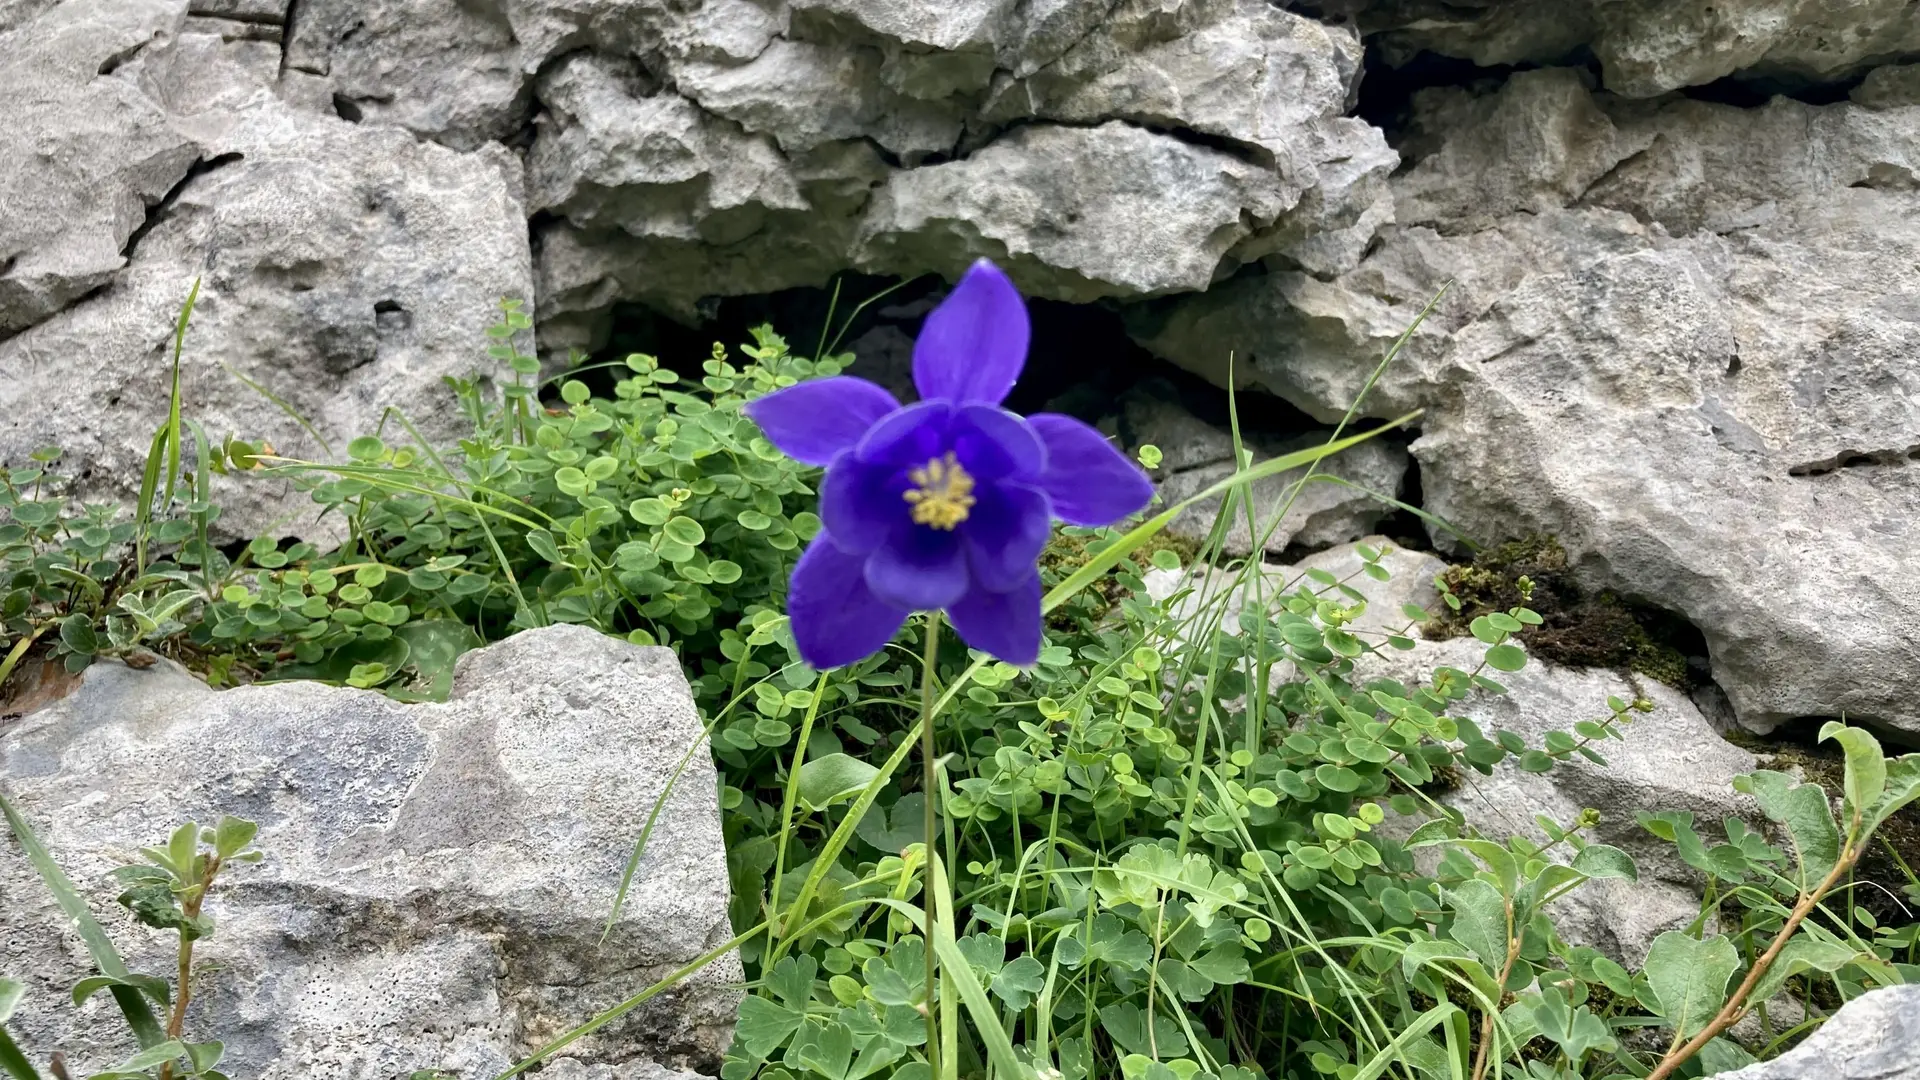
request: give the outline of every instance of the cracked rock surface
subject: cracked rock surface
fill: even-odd
[[[172,972],[171,937],[131,924],[104,875],[187,820],[210,823],[226,812],[256,820],[265,861],[228,870],[209,903],[218,931],[199,945],[189,1032],[218,1032],[232,1074],[274,1080],[319,1076],[392,1077],[427,1069],[492,1077],[561,1031],[627,997],[728,939],[728,885],[710,757],[696,752],[667,800],[619,919],[600,942],[630,847],[688,744],[705,741],[689,691],[671,650],[633,646],[582,627],[535,629],[461,658],[447,704],[400,705],[375,692],[293,683],[214,691],[167,661],[143,672],[106,662],[88,669],[73,695],[14,724],[0,741],[0,782],[80,889],[135,971]],[[59,1048],[76,1074],[108,1068],[126,1056],[124,1026],[105,994],[75,1010],[66,995],[92,967],[25,858],[0,857],[0,965],[30,988],[9,1026],[34,1061]],[[567,1077],[662,1076],[662,1065],[714,1071],[731,1035],[741,969],[731,954],[596,1035],[576,1043],[548,1070]]]
[[[267,441],[290,458],[325,458],[329,451],[246,379],[296,409],[333,449],[379,426],[384,410],[396,407],[443,436],[452,434],[443,377],[469,375],[487,363],[478,337],[502,297],[529,295],[532,286],[521,163],[497,144],[465,155],[389,126],[358,126],[299,107],[277,94],[278,46],[193,31],[185,2],[139,0],[125,4],[63,3],[0,39],[0,62],[34,77],[0,78],[0,98],[19,98],[0,141],[19,140],[0,182],[0,329],[0,460],[17,465],[41,446],[59,446],[83,496],[129,499],[138,489],[150,438],[167,416],[174,322],[196,279],[202,284],[180,370],[186,412],[216,441],[230,435]],[[312,508],[286,484],[235,483],[223,493],[223,527],[234,534],[305,529],[288,516]]]
[[[1558,536],[1589,583],[1677,612],[1704,632],[1718,680],[1742,723],[1760,731],[1797,717],[1843,715],[1920,742],[1920,646],[1908,631],[1920,612],[1920,293],[1910,270],[1920,259],[1920,108],[1893,92],[1820,106],[1780,97],[1754,109],[1678,98],[1635,102],[1593,88],[1585,71],[1554,69],[1516,74],[1489,96],[1447,87],[1418,93],[1407,147],[1421,150],[1392,182],[1398,217],[1355,269],[1329,277],[1293,270],[1241,276],[1202,295],[1135,310],[1135,336],[1164,357],[1220,380],[1227,349],[1238,349],[1240,376],[1326,421],[1339,417],[1390,346],[1446,281],[1454,284],[1366,402],[1376,417],[1424,408],[1414,452],[1428,509],[1482,539],[1542,532]]]

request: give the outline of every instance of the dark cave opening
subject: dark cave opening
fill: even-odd
[[[838,279],[838,299],[833,286],[796,288],[766,294],[721,298],[708,306],[709,318],[693,326],[633,303],[613,308],[611,337],[594,359],[612,360],[637,351],[651,355],[683,376],[696,375],[717,341],[731,348],[750,342],[753,327],[771,325],[798,355],[813,355],[825,347],[856,355],[847,373],[869,378],[910,401],[912,343],[925,316],[944,294],[947,285],[932,274],[909,281],[849,273]],[[1114,306],[1028,299],[1032,336],[1027,366],[1005,405],[1016,412],[1058,411],[1095,423],[1116,415],[1128,393],[1167,394],[1193,415],[1223,429],[1228,425],[1227,395],[1221,389],[1153,355],[1127,335],[1122,313]],[[1237,401],[1241,422],[1247,429],[1284,436],[1325,427],[1275,395],[1241,390]]]

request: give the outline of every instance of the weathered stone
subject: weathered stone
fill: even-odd
[[[1881,67],[1874,69],[1849,94],[1850,99],[1859,104],[1875,108],[1920,105],[1920,63]]]
[[[1584,45],[1598,58],[1606,89],[1630,97],[1651,97],[1676,88],[1705,84],[1727,76],[1802,84],[1842,81],[1888,59],[1920,50],[1920,27],[1905,0],[1857,0],[1839,5],[1817,0],[1755,0],[1743,3],[1700,0],[1377,0],[1360,13],[1361,27],[1378,35],[1383,53],[1391,63],[1404,63],[1423,49],[1485,65],[1566,63]]]
[[[1403,225],[1430,225],[1446,233],[1476,233],[1514,215],[1558,209],[1573,202],[1622,161],[1646,148],[1654,139],[1654,131],[1622,132],[1594,101],[1583,71],[1560,68],[1516,73],[1499,95],[1476,96],[1459,89],[1426,91],[1420,104],[1429,124],[1444,124],[1447,135],[1436,152],[1423,158],[1394,185],[1396,220]]]
[[[675,71],[678,88],[709,111],[740,123],[747,130],[772,135],[786,151],[805,151],[831,141],[870,138],[891,153],[911,162],[934,153],[951,153],[959,140],[965,115],[955,107],[924,102],[888,90],[879,77],[883,54],[871,47],[838,47],[779,38],[750,62],[738,65],[701,62],[681,64]]]
[[[197,947],[190,1037],[223,1039],[228,1072],[271,1080],[318,1076],[402,1076],[427,1068],[485,1077],[728,939],[728,889],[712,765],[700,751],[669,795],[665,784],[689,744],[705,741],[687,686],[670,650],[631,646],[582,627],[527,632],[461,659],[447,704],[400,705],[377,693],[295,682],[215,692],[167,661],[147,671],[96,663],[70,697],[19,721],[0,735],[0,783],[76,882],[135,970],[172,973],[172,937],[136,926],[113,902],[108,870],[184,822],[237,814],[259,821],[263,863],[229,869],[208,904],[219,929]],[[36,1061],[57,1046],[77,1074],[111,1066],[126,1049],[117,1014],[104,994],[76,1010],[66,991],[89,971],[86,955],[24,857],[10,843],[0,857],[2,968],[32,989],[10,1027]],[[657,1075],[646,1061],[713,1069],[730,1038],[740,967],[731,954],[593,1037],[575,1043],[549,1070],[578,1077]],[[601,941],[627,855],[655,801],[667,799],[621,914]]]
[[[0,340],[38,323],[106,284],[126,262],[125,253],[153,207],[188,173],[203,151],[130,81],[111,72],[154,40],[177,29],[185,14],[185,0],[136,0],[106,5],[75,1],[51,7],[0,34],[0,113],[8,118],[0,137],[0,255]]]
[[[1801,1043],[1774,1059],[1715,1075],[1720,1080],[1916,1080],[1920,1077],[1920,985],[1899,985],[1874,989],[1846,1003]]]
[[[511,135],[524,121],[530,107],[527,70],[506,5],[464,3],[459,0],[408,0],[402,3],[364,3],[357,0],[302,0],[287,46],[286,63],[289,68],[326,77],[335,109],[346,120],[399,125],[462,150]]]
[[[1344,411],[1392,343],[1447,280],[1455,284],[1366,401],[1378,417],[1425,407],[1416,444],[1427,508],[1482,540],[1540,531],[1559,536],[1586,582],[1677,611],[1705,633],[1718,680],[1744,725],[1763,730],[1792,717],[1844,715],[1920,740],[1913,684],[1920,648],[1901,628],[1920,619],[1920,535],[1920,382],[1910,359],[1920,348],[1912,285],[1900,269],[1920,258],[1920,193],[1913,188],[1920,108],[1774,102],[1754,111],[1684,99],[1651,105],[1575,98],[1568,75],[1511,80],[1495,103],[1435,117],[1441,145],[1404,176],[1435,226],[1391,228],[1360,267],[1329,282],[1292,272],[1239,279],[1206,295],[1135,314],[1135,330],[1148,347],[1214,378],[1229,347],[1248,378],[1323,419]],[[1585,156],[1598,144],[1624,156],[1617,163]],[[1508,121],[1498,132],[1483,120],[1496,112]]]
[[[551,110],[528,159],[531,210],[554,210],[584,228],[618,228],[636,236],[702,241],[721,247],[753,233],[764,224],[766,211],[810,209],[786,160],[768,137],[747,135],[738,125],[707,113],[685,98],[670,93],[638,94],[645,77],[630,65],[580,53],[564,61],[542,82],[541,97]]]
[[[1115,121],[1092,128],[1025,126],[960,161],[892,173],[863,225],[862,268],[908,275],[929,267],[952,279],[977,257],[994,258],[1031,294],[1071,301],[1204,289],[1233,252],[1250,258],[1268,229],[1290,203],[1276,175],[1226,154]]]
[[[519,162],[497,145],[467,156],[418,140],[397,128],[353,125],[291,110],[262,89],[244,105],[201,118],[195,126],[210,164],[171,196],[107,291],[0,344],[0,459],[16,463],[40,446],[59,445],[86,495],[126,497],[137,490],[152,433],[167,414],[174,321],[196,278],[203,283],[181,365],[184,407],[216,441],[229,434],[267,440],[288,456],[313,459],[328,455],[295,420],[233,373],[263,386],[300,413],[337,451],[352,437],[377,429],[387,407],[397,408],[444,440],[457,422],[440,377],[469,374],[488,364],[478,337],[501,298],[532,293]],[[285,483],[233,482],[221,495],[224,528],[240,534],[279,527],[300,507]]]
[[[1657,934],[1685,927],[1698,916],[1704,875],[1681,860],[1674,845],[1657,839],[1636,823],[1636,811],[1691,811],[1703,835],[1713,836],[1729,816],[1760,821],[1756,808],[1731,788],[1732,778],[1758,768],[1754,755],[1723,740],[1686,695],[1656,682],[1605,671],[1562,668],[1535,660],[1520,672],[1500,673],[1505,695],[1478,695],[1453,707],[1449,713],[1470,718],[1491,736],[1497,730],[1513,731],[1536,749],[1549,731],[1569,731],[1576,721],[1606,719],[1608,697],[1649,700],[1654,708],[1622,729],[1624,739],[1595,746],[1609,764],[1602,766],[1572,757],[1543,774],[1525,772],[1510,758],[1494,766],[1491,776],[1462,769],[1460,786],[1439,797],[1491,838],[1524,835],[1541,844],[1550,842],[1533,818],[1542,814],[1565,826],[1586,809],[1600,810],[1601,822],[1586,838],[1620,847],[1635,858],[1638,881],[1592,880],[1553,907],[1556,927],[1571,942],[1588,945],[1636,966]],[[1487,647],[1469,636],[1436,642],[1420,641],[1412,652],[1381,654],[1378,672],[1369,664],[1367,675],[1426,680],[1438,666],[1475,670]]]

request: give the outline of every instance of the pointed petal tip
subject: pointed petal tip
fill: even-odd
[[[996,404],[1004,400],[1023,370],[1032,332],[1025,302],[1009,277],[989,260],[981,259],[966,269],[944,300],[927,317],[915,345],[913,370],[916,385],[923,398]]]

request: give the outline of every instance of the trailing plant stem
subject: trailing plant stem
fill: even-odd
[[[1665,1057],[1646,1080],[1665,1080],[1713,1039],[1738,1022],[1746,1014],[1748,997],[1804,920],[1818,906],[1825,896],[1850,870],[1860,853],[1859,846],[1850,845],[1826,876],[1814,889],[1802,895],[1767,949],[1754,963],[1741,983],[1722,1008],[1700,1033]]]
[[[934,989],[938,961],[933,945],[935,881],[934,864],[936,848],[937,807],[933,728],[935,674],[941,613],[929,612],[926,619],[921,696],[921,748],[923,764],[924,819],[923,910],[925,918],[926,962],[924,1003],[927,1032],[927,1054],[930,1073],[935,1077],[940,1076],[938,1057]]]
[[[1494,1038],[1499,1000],[1511,975],[1521,951],[1521,938],[1514,924],[1514,900],[1508,896],[1504,903],[1507,932],[1507,955],[1500,973],[1494,1001],[1487,1007],[1484,1014],[1476,1057],[1472,1073],[1472,1080],[1481,1080],[1489,1063],[1491,1044]]]

